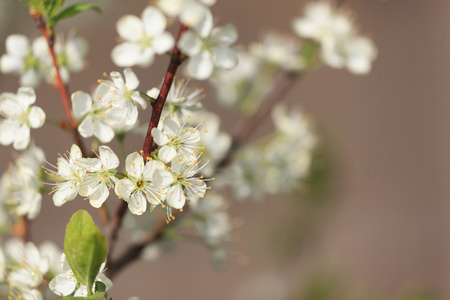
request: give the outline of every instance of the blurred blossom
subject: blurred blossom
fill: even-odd
[[[173,18],[178,16],[183,24],[189,27],[194,27],[198,25],[206,16],[209,12],[209,6],[215,4],[216,0],[158,0],[157,4],[164,13]]]
[[[241,150],[237,155],[236,160],[226,172],[227,178],[232,182],[233,190],[237,197],[242,198],[252,197],[257,198],[265,194],[276,194],[290,192],[294,191],[306,178],[308,174],[312,158],[313,151],[316,145],[316,139],[309,122],[301,113],[293,111],[287,112],[287,107],[279,106],[273,110],[273,118],[277,131],[273,134],[268,136]]]
[[[30,139],[30,128],[36,129],[42,127],[45,121],[46,116],[44,111],[39,107],[30,105],[36,101],[36,95],[34,89],[31,87],[19,87],[17,94],[9,93],[4,93],[0,94],[0,115],[6,118],[0,122],[0,144],[5,145],[13,144],[14,149],[19,150],[23,150],[29,145]]]
[[[176,118],[180,118],[185,119],[190,115],[194,113],[203,109],[203,105],[200,102],[204,97],[203,89],[196,89],[192,90],[188,87],[190,80],[181,79],[173,82],[172,86],[169,91],[164,107],[161,117],[164,117],[171,114],[175,115]],[[147,92],[149,96],[156,99],[161,91],[157,88],[153,88]]]
[[[224,158],[232,144],[232,140],[231,135],[226,132],[220,130],[220,125],[221,121],[219,116],[211,112],[208,112],[203,110],[193,115],[189,122],[192,124],[197,124],[202,121],[204,122],[200,131],[199,129],[200,137],[197,146],[202,149],[202,157],[209,160],[208,164],[204,166],[202,174],[208,177],[213,176],[215,172],[216,164],[219,163],[222,158]]]
[[[20,155],[13,164],[10,164],[8,171],[3,174],[0,180],[0,202],[8,208],[9,213],[15,216],[26,216],[31,219],[35,218],[39,214],[41,207],[43,183],[43,172],[41,167],[44,162],[45,158],[43,151],[39,147],[32,146]]]
[[[273,65],[287,71],[299,71],[304,65],[304,63],[300,51],[301,48],[300,41],[292,37],[278,33],[272,32],[264,35],[261,41],[250,44],[249,51],[253,56],[262,61]]]
[[[228,70],[216,68],[210,80],[216,89],[217,95],[217,99],[222,103],[229,105],[236,105],[242,102],[249,94],[259,70],[259,64],[257,59],[252,55],[242,49],[237,50],[238,62],[235,68]]]
[[[238,61],[236,54],[230,47],[237,39],[238,35],[235,27],[230,24],[220,27],[213,28],[213,21],[211,13],[208,13],[206,19],[195,27],[194,30],[189,30],[184,33],[177,44],[181,51],[190,57],[187,68],[188,72],[190,76],[200,80],[204,80],[210,77],[214,70],[214,66],[225,69],[231,69],[235,67]]]
[[[21,76],[20,81],[20,85],[34,87],[38,86],[44,74],[42,68],[42,61],[46,61],[49,58],[48,45],[43,45],[41,39],[36,39],[30,46],[30,41],[26,36],[18,34],[14,34],[7,37],[6,42],[6,54],[2,55],[0,59],[0,71],[7,74],[11,73],[16,74]]]
[[[306,4],[304,16],[295,19],[293,23],[294,30],[300,37],[311,39],[319,43],[321,48],[321,58],[326,65],[336,68],[346,68],[351,72],[357,74],[365,74],[370,71],[372,62],[375,58],[377,53],[375,46],[371,40],[365,37],[360,36],[351,19],[347,16],[345,11],[333,7],[332,4],[324,1],[317,1]]]
[[[174,40],[172,36],[169,32],[165,31],[167,23],[166,18],[159,9],[148,5],[142,13],[142,19],[132,15],[126,15],[119,19],[117,23],[117,31],[124,42],[116,46],[112,51],[111,56],[114,63],[120,67],[129,67],[137,65],[144,67],[148,66],[153,63],[155,54],[163,54],[174,46]]]

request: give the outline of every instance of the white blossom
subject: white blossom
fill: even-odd
[[[49,287],[51,291],[59,296],[68,296],[73,294],[74,297],[86,297],[88,294],[87,287],[77,281],[64,253],[61,256],[60,260],[62,268],[62,272],[54,277],[49,283]],[[94,281],[94,284],[92,288],[92,292],[95,293],[95,286],[97,282],[101,282],[106,286],[106,291],[110,289],[113,285],[110,279],[106,277],[103,273],[105,270],[105,263],[104,261],[100,267],[99,272]]]
[[[294,20],[293,25],[294,31],[301,37],[311,39],[319,43],[321,48],[320,52],[323,62],[329,66],[336,68],[341,68],[345,67],[350,71],[356,74],[365,74],[369,72],[371,68],[371,62],[376,58],[376,48],[372,41],[365,37],[360,36],[351,19],[341,10],[333,8],[331,4],[323,1],[309,2],[305,8],[305,15]]]
[[[92,97],[88,94],[82,91],[78,91],[72,94],[72,107],[74,116],[79,123],[78,130],[82,137],[87,138],[94,135],[97,138],[103,143],[109,143],[114,137],[114,128],[120,127],[120,126],[123,121],[117,117],[117,114],[108,100],[104,97],[110,87],[102,83],[96,88]]]
[[[185,160],[184,156],[178,155],[172,161],[172,165],[170,170],[174,178],[174,182],[167,193],[167,203],[171,208],[178,209],[182,209],[186,202],[186,200],[195,202],[199,199],[204,197],[205,193],[208,188],[202,176],[198,177],[194,177],[203,170],[204,165],[201,159],[195,162],[187,161]],[[167,214],[171,215],[170,209]]]
[[[239,104],[250,95],[249,94],[260,69],[258,59],[249,53],[241,49],[237,51],[238,63],[235,68],[228,70],[216,68],[210,80],[216,89],[217,95],[217,99],[222,103],[226,105],[232,105]]]
[[[65,38],[62,34],[57,34],[55,38],[54,49],[59,69],[59,72],[64,83],[68,83],[70,79],[70,72],[81,72],[86,66],[86,62],[85,58],[88,51],[88,42],[83,38],[75,35],[75,31],[70,31]],[[50,83],[53,83],[56,75],[56,72],[51,58],[48,54],[41,59],[42,63],[47,65],[46,73],[47,79]],[[44,37],[40,37],[43,43],[47,46],[47,42]]]
[[[52,167],[58,171],[53,171],[47,168],[45,173],[51,177],[49,178],[55,181],[54,187],[52,189],[54,205],[60,207],[67,202],[73,200],[78,193],[84,177],[86,173],[77,163],[78,159],[82,158],[82,154],[80,148],[74,144],[67,156],[64,152],[64,156],[60,156],[57,161],[57,166],[54,166],[47,162]]]
[[[18,157],[14,163],[9,166],[8,171],[3,174],[0,180],[0,187],[2,191],[0,194],[0,202],[6,205],[10,214],[17,216],[26,216],[31,219],[35,218],[39,214],[41,206],[43,182],[43,173],[41,167],[45,159],[42,149],[32,146]]]
[[[220,246],[229,238],[232,227],[230,217],[226,211],[227,206],[223,198],[218,193],[209,193],[206,197],[202,198],[197,201],[191,203],[191,207],[194,214],[195,221],[195,225],[198,231],[202,236],[207,244],[210,246]]]
[[[42,256],[37,247],[33,243],[29,242],[25,244],[21,241],[17,239],[11,239],[6,244],[4,249],[6,256],[6,264],[9,271],[7,275],[8,281],[13,287],[22,288],[36,288],[41,284],[44,274],[48,271],[49,267],[47,256]]]
[[[119,72],[111,72],[110,74],[111,80],[104,80],[100,82],[108,88],[102,99],[106,101],[111,107],[110,113],[114,115],[114,120],[121,119],[123,124],[118,124],[115,130],[119,130],[125,126],[133,126],[137,122],[138,116],[138,112],[137,105],[139,104],[143,110],[147,108],[147,102],[141,96],[139,91],[135,91],[139,85],[139,81],[132,69],[126,68],[124,72],[125,79]]]
[[[167,96],[164,108],[162,113],[162,117],[173,114],[178,118],[186,118],[189,114],[197,112],[203,108],[203,106],[200,101],[204,96],[203,89],[196,89],[192,91],[189,89],[188,85],[190,81],[182,79],[175,82],[172,85]],[[147,92],[149,96],[156,99],[160,91],[159,89],[154,88]]]
[[[150,159],[145,164],[143,158],[139,153],[135,152],[127,156],[125,166],[127,173],[127,177],[123,179],[118,180],[116,184],[116,193],[127,202],[130,210],[133,214],[140,215],[146,211],[148,201],[153,207],[161,204],[164,199],[165,200],[168,187],[173,181],[172,175],[167,171],[166,171],[164,163]]]
[[[161,147],[158,153],[158,158],[162,160],[165,164],[171,162],[174,157],[179,154],[189,161],[194,161],[196,158],[195,149],[198,148],[196,145],[200,138],[198,131],[198,126],[194,128],[186,126],[186,123],[182,124],[180,123],[181,119],[177,119],[174,115],[167,116],[159,122],[158,128],[153,128],[151,132],[152,135],[156,144]]]
[[[174,44],[174,40],[170,33],[165,30],[167,23],[165,16],[155,7],[149,6],[142,12],[142,19],[132,15],[126,15],[119,19],[117,23],[117,30],[120,36],[124,41],[113,49],[111,56],[115,64],[121,67],[130,67],[136,65],[144,67],[149,65],[153,62],[155,54],[162,54],[170,50]]]
[[[211,112],[202,111],[192,116],[190,123],[193,124],[200,122],[200,120],[204,120],[204,123],[199,131],[200,135],[200,139],[196,146],[202,149],[202,157],[209,160],[209,162],[201,173],[206,176],[212,176],[214,173],[216,165],[227,153],[232,143],[232,139],[230,134],[220,130],[220,120],[219,116]]]
[[[178,45],[181,51],[190,57],[187,68],[189,75],[197,79],[203,80],[209,78],[213,72],[214,66],[225,69],[231,69],[236,66],[238,60],[235,51],[229,47],[237,40],[237,32],[234,26],[230,24],[220,27],[213,28],[212,16],[209,11],[204,21],[200,23],[192,30],[187,30],[180,38]]]
[[[0,71],[7,74],[11,73],[21,75],[20,84],[23,86],[30,86],[34,87],[39,84],[44,73],[42,71],[42,60],[47,60],[49,56],[48,48],[40,39],[36,39],[30,47],[30,40],[26,36],[18,34],[14,34],[7,37],[6,42],[6,54],[2,55],[0,59]]]
[[[300,42],[292,37],[278,33],[272,32],[264,35],[261,42],[252,43],[249,48],[249,52],[258,59],[288,71],[298,71],[305,65],[300,54]]]
[[[36,101],[36,95],[34,89],[30,87],[19,87],[17,94],[7,93],[0,94],[0,115],[6,118],[0,122],[0,144],[5,145],[13,144],[14,149],[19,150],[23,150],[28,146],[30,139],[30,128],[39,128],[44,124],[45,118],[45,112],[39,107],[30,105]]]
[[[158,0],[157,4],[164,13],[173,18],[178,16],[183,24],[189,27],[194,27],[198,25],[206,16],[209,12],[209,6],[215,4],[216,0]]]
[[[100,146],[99,151],[98,158],[82,158],[78,159],[77,164],[87,172],[83,179],[83,182],[80,187],[79,194],[87,198],[93,207],[98,208],[102,205],[109,195],[109,189],[113,187],[115,178],[114,176],[117,172],[116,168],[119,166],[119,160],[116,154],[107,146]]]

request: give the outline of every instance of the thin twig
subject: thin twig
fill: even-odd
[[[155,102],[152,103],[152,114],[143,148],[143,157],[148,158],[153,148],[153,138],[151,133],[152,129],[157,127],[170,89],[172,85],[176,72],[178,68],[184,60],[185,56],[181,52],[176,45],[175,45],[167,71],[159,94]],[[124,200],[119,207],[114,218],[111,233],[109,240],[109,255],[111,258],[118,235],[118,232],[121,226],[122,220],[123,217],[127,208],[127,204]],[[186,25],[181,25],[178,35],[177,42],[181,36],[187,29]]]
[[[54,49],[54,38],[53,34],[49,34],[47,30],[45,22],[42,17],[38,13],[34,12],[32,15],[36,22],[37,27],[40,29],[41,33],[46,40],[49,48],[50,55],[52,59],[53,66],[56,74],[55,78],[56,84],[61,96],[62,103],[64,108],[65,114],[69,122],[74,139],[76,143],[79,147],[82,153],[86,154],[84,145],[82,139],[77,130],[78,125],[72,115],[71,110],[71,103],[67,87],[64,83],[61,76],[56,56]]]
[[[265,120],[266,120],[275,104],[282,99],[295,82],[299,76],[299,73],[285,71],[281,70],[275,76],[271,90],[265,95],[257,112],[250,117],[244,120],[237,126],[234,134],[233,135],[233,140],[232,145],[225,156],[217,165],[217,169],[223,168],[231,162],[232,156],[235,152],[245,144],[251,135],[261,124]]]

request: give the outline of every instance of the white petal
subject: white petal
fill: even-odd
[[[114,131],[110,126],[99,120],[94,124],[94,135],[103,143],[107,143],[111,142],[115,135]]]
[[[210,77],[213,71],[213,63],[212,63],[210,54],[206,51],[202,51],[197,55],[191,58],[188,64],[188,70],[192,77],[196,78],[197,79],[202,80],[206,79]]]
[[[180,15],[180,19],[182,23],[189,27],[196,27],[203,20],[204,20],[209,9],[195,1],[192,1],[188,2],[183,10]]]
[[[226,70],[234,68],[237,64],[238,60],[236,53],[232,49],[228,48],[216,48],[212,49],[212,58],[214,61],[215,65]]]
[[[89,197],[89,201],[92,206],[96,208],[98,208],[102,206],[102,205],[108,197],[109,195],[109,189],[108,189],[106,184],[101,184],[99,188]]]
[[[115,72],[115,71],[110,73],[110,76],[114,83],[114,84],[118,89],[123,90],[125,87],[125,82],[123,76],[119,72]]]
[[[181,37],[178,43],[178,46],[181,51],[185,54],[191,57],[197,55],[200,51],[202,46],[202,42],[193,31],[189,30],[188,29]]]
[[[142,17],[145,29],[146,34],[150,37],[154,37],[163,32],[166,27],[166,23],[167,23],[165,16],[156,8],[151,6],[147,6],[142,15]]]
[[[72,103],[72,107],[74,114],[75,118],[78,119],[80,118],[90,111],[92,107],[92,100],[89,94],[86,93],[81,91],[76,91],[78,92],[73,93],[71,97]]]
[[[169,141],[166,134],[162,133],[158,128],[153,128],[151,132],[152,135],[156,144],[160,146],[166,145]]]
[[[164,146],[159,150],[158,155],[158,157],[165,163],[171,162],[174,157],[175,157],[177,153],[175,148],[173,147],[168,146]]]
[[[212,33],[214,42],[216,45],[225,46],[229,46],[234,43],[235,43],[238,37],[237,31],[234,25],[229,24],[219,28],[215,28]]]
[[[73,293],[77,284],[77,282],[74,277],[73,277],[68,273],[63,273],[58,275],[50,281],[49,286],[50,290],[56,294],[60,296],[67,296]]]
[[[153,173],[157,170],[164,170],[164,163],[163,163],[159,161],[152,160],[147,162],[144,168],[143,175],[146,180],[153,181]]]
[[[106,146],[100,146],[99,149],[99,155],[103,165],[106,169],[113,169],[118,167],[119,165],[119,160],[117,156],[112,150],[110,147]]]
[[[34,87],[38,85],[40,81],[40,77],[37,71],[33,69],[29,69],[21,76],[20,80],[20,84],[23,86],[29,86]]]
[[[159,35],[155,37],[152,44],[153,48],[157,54],[162,54],[170,50],[174,45],[174,39],[171,34],[167,32],[164,32]]]
[[[24,125],[22,125],[17,132],[15,132],[16,138],[15,136],[15,140],[13,144],[14,149],[18,150],[22,150],[26,148],[29,144],[30,140],[30,129],[28,126]]]
[[[131,95],[131,99],[135,102],[138,103],[141,107],[141,108],[145,110],[147,108],[147,104],[146,100],[144,100],[140,94],[140,92],[136,91]]]
[[[172,207],[176,209],[180,209],[184,207],[185,201],[186,200],[183,192],[181,184],[178,184],[173,187],[169,189],[166,200],[168,204]]]
[[[126,170],[129,175],[135,177],[140,177],[144,169],[144,161],[142,157],[139,153],[135,152],[133,152],[127,156],[125,164],[126,164]]]
[[[211,12],[208,8],[205,12],[203,19],[202,19],[194,29],[201,37],[205,38],[209,36],[213,27],[213,17]]]
[[[12,144],[16,137],[17,132],[20,127],[20,123],[8,120],[7,120],[0,122],[0,144],[4,145],[8,145]]]
[[[23,57],[27,55],[30,49],[29,42],[28,38],[26,36],[18,34],[15,34],[8,36],[6,40],[6,51],[9,53],[13,54],[18,57]]]
[[[111,57],[114,63],[115,64],[120,67],[129,67],[133,66],[137,64],[141,61],[142,51],[142,47],[137,44],[128,42],[124,42],[114,47],[111,54]]]
[[[77,159],[82,157],[82,154],[80,148],[75,144],[74,143],[71,147],[70,152],[70,156],[71,160],[75,161]]]
[[[24,68],[24,63],[22,58],[7,54],[5,54],[1,56],[0,61],[0,71],[3,73],[13,73],[13,72],[17,73],[21,73],[21,72]]]
[[[129,200],[128,201],[128,207],[133,214],[140,215],[144,213],[146,211],[147,207],[147,201],[143,194],[140,192],[136,192],[138,193],[133,194]]]
[[[31,128],[38,128],[42,126],[44,124],[46,115],[45,114],[45,113],[41,108],[36,106],[32,106],[29,112],[28,119],[29,122],[31,126]]]
[[[92,136],[94,132],[94,125],[92,117],[89,114],[81,123],[80,125],[79,123],[78,130],[79,132],[82,137],[87,138]]]
[[[120,179],[122,180],[118,180],[116,184],[115,191],[117,195],[126,200],[128,200],[130,197],[132,190],[133,192],[134,186],[134,185],[130,180],[126,179]]]
[[[126,86],[128,90],[135,90],[139,85],[139,81],[137,77],[133,71],[129,68],[125,68],[127,69],[124,69],[125,82],[125,86]]]
[[[31,87],[20,87],[18,90],[17,96],[16,98],[19,103],[25,107],[27,107],[34,103],[36,99],[36,95],[34,89]]]
[[[165,188],[167,187],[174,182],[174,178],[172,174],[169,172],[163,169],[159,169],[154,171],[153,180],[154,184],[158,187]]]
[[[172,17],[176,16],[180,13],[184,6],[186,0],[158,0],[158,7],[166,14]]]
[[[126,41],[136,42],[144,36],[144,25],[140,18],[133,15],[126,15],[121,17],[117,23],[116,27],[120,37]]]

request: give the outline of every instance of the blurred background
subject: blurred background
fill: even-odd
[[[446,0],[425,1],[415,0],[344,0],[343,5],[354,12],[359,28],[375,42],[379,52],[371,73],[364,76],[356,76],[344,70],[321,68],[303,76],[287,94],[284,100],[313,117],[326,154],[322,162],[326,169],[324,189],[317,195],[271,197],[261,202],[234,202],[230,212],[238,226],[234,233],[236,244],[224,269],[216,270],[207,249],[198,244],[184,241],[155,261],[134,263],[116,277],[110,296],[118,300],[138,295],[142,299],[279,299],[450,299],[450,184],[446,184],[450,170],[448,134],[450,103],[450,86],[446,81],[450,76],[450,2]],[[89,41],[88,68],[81,73],[72,74],[70,91],[90,91],[104,72],[119,70],[111,61],[110,53],[117,40],[115,22],[124,14],[140,15],[148,1],[94,0],[104,10],[101,16],[89,11],[60,24],[56,31],[66,31],[75,26],[78,34]],[[233,0],[219,0],[212,10],[220,24],[233,23],[238,27],[240,45],[255,41],[266,31],[277,30],[293,34],[291,20],[301,14],[305,1]],[[40,217],[32,222],[33,241],[39,242],[50,239],[62,248],[65,227],[72,213],[80,207],[96,214],[87,202],[75,200],[57,209],[50,198],[45,197]],[[0,54],[5,53],[4,40],[10,33],[22,33],[32,39],[39,36],[32,19],[16,0],[0,0]],[[56,161],[56,153],[68,150],[72,144],[71,135],[49,125],[31,132],[36,144],[43,148],[49,161]],[[45,110],[48,118],[56,120],[63,119],[63,111],[57,90],[42,84],[37,90],[37,104]],[[160,84],[169,58],[160,55],[150,69],[133,68],[141,81],[140,90],[144,91]],[[234,110],[217,105],[214,93],[207,83],[199,83],[206,91],[205,106],[222,116],[222,128],[230,132],[235,124]],[[19,86],[18,76],[0,74],[0,92],[15,92]],[[1,147],[0,170],[6,170],[7,164],[13,157],[13,147]],[[127,138],[127,152],[140,149],[143,138]],[[254,134],[259,135],[272,129],[272,125],[268,122]],[[141,120],[149,118],[151,110],[141,113]]]

